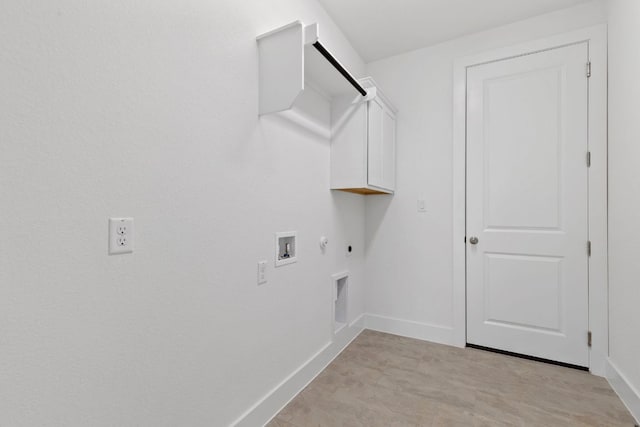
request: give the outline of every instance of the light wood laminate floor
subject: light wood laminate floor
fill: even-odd
[[[634,421],[605,379],[581,371],[474,349],[462,349],[366,330],[348,347],[306,388],[269,423],[267,427],[415,426],[634,426]]]

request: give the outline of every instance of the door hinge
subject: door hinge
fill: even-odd
[[[587,78],[590,78],[591,76],[591,61],[588,61],[586,65],[586,74]]]
[[[588,331],[587,338],[588,343],[588,347],[592,347],[592,332],[590,331]]]
[[[592,251],[591,247],[591,243],[590,239],[587,243],[587,252],[588,256],[591,256]]]
[[[591,153],[589,150],[587,153],[587,167],[590,167],[591,165]]]

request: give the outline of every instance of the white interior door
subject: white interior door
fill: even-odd
[[[588,148],[588,80],[586,74],[588,45],[581,43],[468,68],[467,82],[467,342],[473,344],[588,367],[588,178],[586,157]]]

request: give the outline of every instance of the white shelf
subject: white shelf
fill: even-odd
[[[296,21],[257,37],[259,56],[260,77],[259,84],[259,115],[289,110],[304,90],[307,83],[322,94],[330,98],[348,94],[361,97],[367,92],[357,81],[320,42],[318,23],[306,26],[300,21]]]

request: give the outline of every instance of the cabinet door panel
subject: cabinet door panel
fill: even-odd
[[[392,191],[395,187],[395,119],[391,113],[385,109],[383,112],[383,161],[383,187]]]
[[[384,124],[384,108],[375,100],[368,103],[368,184],[370,185],[384,188]]]

